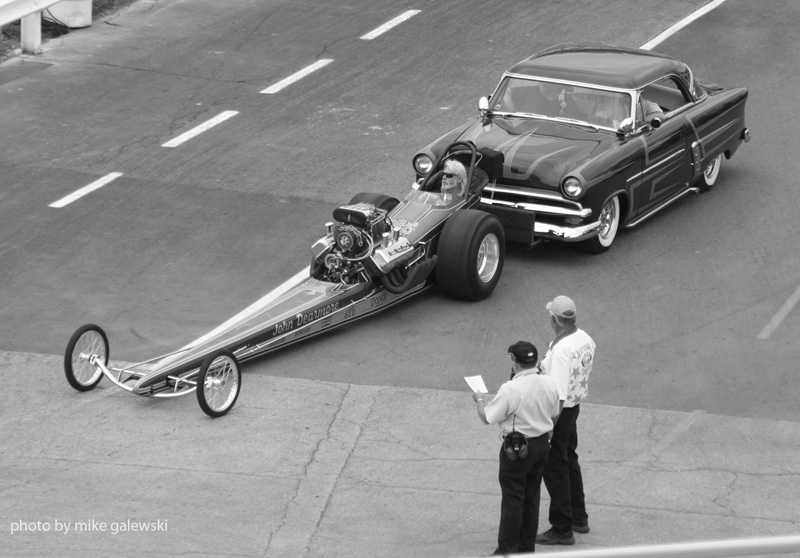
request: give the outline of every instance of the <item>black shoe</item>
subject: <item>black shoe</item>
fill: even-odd
[[[545,532],[538,534],[536,540],[536,544],[551,545],[575,545],[575,539],[572,532],[562,534],[557,532],[552,528]]]
[[[573,522],[572,526],[572,531],[583,534],[590,533],[590,528],[588,523],[588,519],[586,519],[581,521]]]

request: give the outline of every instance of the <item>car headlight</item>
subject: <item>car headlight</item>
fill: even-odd
[[[424,154],[418,154],[414,159],[413,163],[415,170],[418,174],[424,175],[428,174],[431,170],[433,165],[433,161],[428,155]]]
[[[583,185],[580,180],[574,177],[568,177],[563,183],[562,187],[564,194],[568,197],[573,199],[578,197],[582,194],[583,190]]]

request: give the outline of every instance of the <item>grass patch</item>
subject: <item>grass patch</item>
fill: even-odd
[[[0,63],[15,55],[20,47],[20,21],[3,26],[0,36]],[[93,21],[122,9],[136,2],[138,0],[92,0],[92,17]],[[42,20],[42,43],[52,38],[70,33],[72,29],[48,20],[46,11]]]

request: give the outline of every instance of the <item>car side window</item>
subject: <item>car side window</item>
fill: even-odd
[[[643,93],[644,98],[659,105],[665,114],[673,111],[689,103],[691,100],[680,83],[672,75],[658,80],[645,87]]]

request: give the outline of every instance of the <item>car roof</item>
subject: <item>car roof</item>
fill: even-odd
[[[691,72],[685,64],[666,55],[642,49],[590,44],[567,44],[548,48],[512,66],[506,73],[525,75],[625,89],[636,89],[668,74],[679,75],[687,85],[691,85]]]

